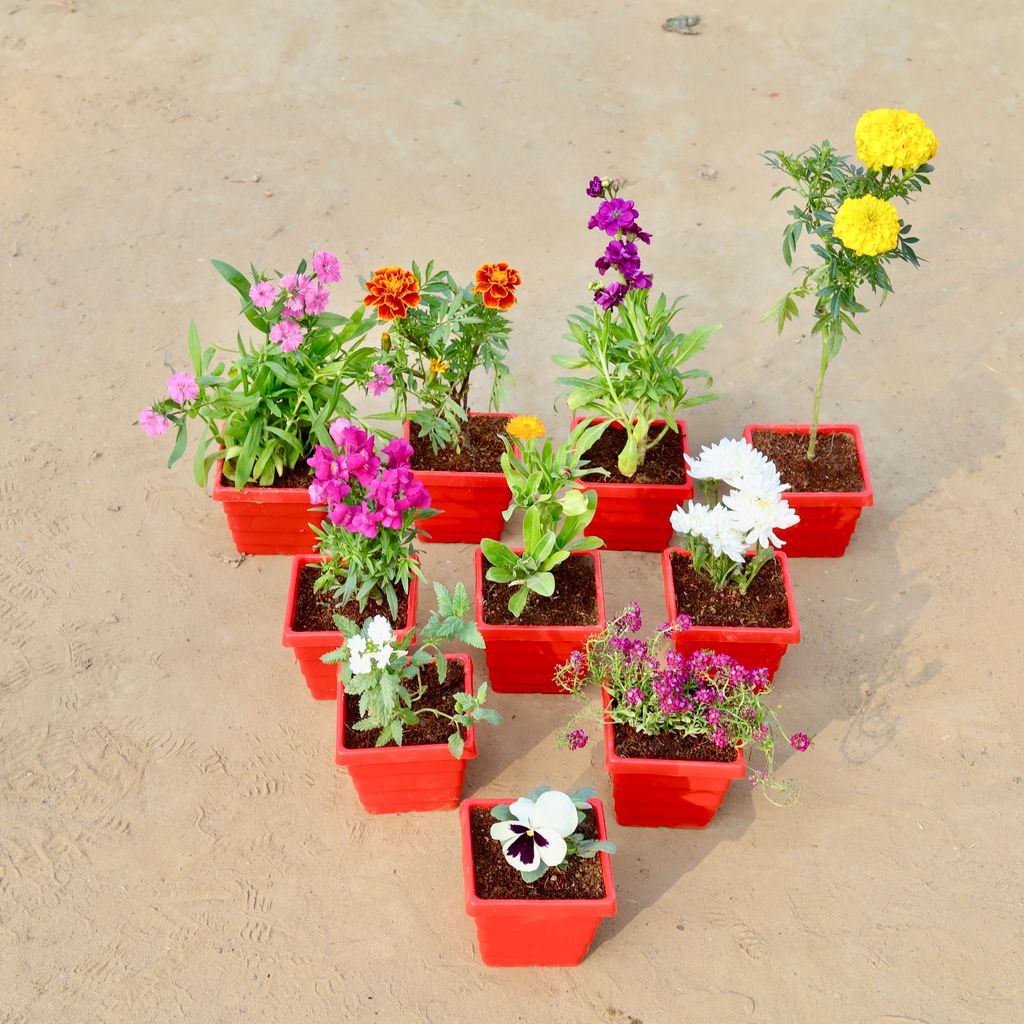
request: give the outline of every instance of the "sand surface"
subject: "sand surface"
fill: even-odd
[[[1021,1019],[1021,508],[1020,7],[998,2],[656,4],[647,2],[321,4],[2,0],[0,15],[0,281],[4,310],[0,483],[0,1022],[468,1021],[997,1024]],[[565,435],[548,353],[563,350],[564,315],[585,296],[597,247],[582,186],[593,172],[623,176],[655,241],[647,260],[660,288],[690,295],[685,323],[724,322],[704,359],[724,397],[688,417],[695,443],[738,435],[746,422],[806,420],[818,351],[797,329],[779,341],[759,317],[788,284],[779,249],[785,209],[767,199],[778,183],[756,155],[772,145],[795,149],[826,136],[851,149],[853,124],[864,108],[891,105],[921,111],[941,139],[933,188],[912,212],[925,267],[896,269],[897,294],[845,348],[827,382],[825,418],[862,424],[877,496],[846,558],[793,565],[804,642],[787,656],[777,683],[786,723],[816,735],[811,752],[782,758],[803,795],[785,812],[738,784],[706,832],[612,828],[620,911],[579,970],[504,972],[482,968],[463,901],[455,814],[368,817],[333,760],[334,705],[310,701],[291,654],[280,645],[288,559],[236,559],[220,509],[131,422],[185,360],[185,327],[194,316],[205,340],[229,342],[241,324],[234,295],[209,267],[209,257],[285,270],[317,246],[336,249],[346,271],[331,308],[352,308],[361,275],[380,265],[435,258],[464,278],[483,260],[509,259],[524,276],[513,336],[511,409],[542,415]],[[465,792],[510,797],[537,784],[594,785],[609,799],[599,743],[576,755],[553,746],[567,706],[561,698],[499,698],[506,727],[485,734]],[[657,556],[606,554],[610,608],[638,596],[651,620],[663,614]],[[471,548],[441,545],[422,556],[429,577],[471,581]],[[663,33],[661,20],[684,12],[705,16],[700,36]]]

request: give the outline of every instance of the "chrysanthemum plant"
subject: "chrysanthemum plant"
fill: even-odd
[[[573,857],[591,859],[603,851],[613,855],[617,848],[613,842],[586,838],[579,830],[591,808],[589,801],[597,792],[589,787],[569,794],[542,785],[510,804],[500,804],[492,808],[491,814],[495,821],[490,830],[490,837],[500,843],[507,863],[520,872],[523,882],[534,884],[550,870],[563,870]]]
[[[623,726],[649,736],[669,734],[706,740],[717,749],[742,748],[749,755],[756,748],[764,758],[765,768],[752,769],[751,783],[762,783],[771,802],[788,803],[797,796],[794,786],[774,778],[774,755],[777,736],[785,737],[775,709],[766,702],[772,690],[766,669],[744,667],[729,656],[702,649],[686,658],[667,643],[674,632],[691,628],[688,615],[662,625],[645,639],[637,636],[643,627],[639,604],[632,602],[599,633],[594,635],[556,671],[556,682],[584,705],[567,725],[560,742],[571,749],[585,748],[589,738],[581,723],[588,720]],[[811,746],[808,735],[799,731],[788,738],[789,745],[801,752]],[[591,701],[592,687],[607,691],[607,708],[599,709]]]
[[[546,430],[540,420],[531,416],[516,416],[505,427],[513,441],[502,437],[506,450],[502,457],[502,466],[513,497],[504,514],[507,521],[518,508],[525,511],[523,526],[524,548],[520,555],[499,541],[487,538],[481,540],[481,549],[490,566],[486,575],[489,580],[507,585],[512,590],[507,607],[517,619],[522,614],[531,592],[547,598],[554,594],[556,581],[552,571],[576,552],[596,549],[604,545],[601,539],[581,535],[595,515],[598,495],[592,490],[584,491],[578,486],[587,474],[604,470],[589,468],[583,457],[604,431],[605,425],[579,424],[566,443],[556,449],[549,439],[540,444]]]
[[[699,483],[708,505],[688,501],[686,508],[679,506],[670,516],[673,529],[683,535],[695,571],[709,579],[717,590],[732,586],[745,593],[764,564],[773,558],[776,549],[785,543],[775,532],[796,524],[800,519],[782,495],[791,485],[782,483],[774,464],[745,440],[722,439],[719,443],[703,448],[698,459],[686,457],[690,476]],[[727,493],[720,493],[723,483],[732,489]]]
[[[620,182],[595,177],[587,188],[588,195],[602,202],[588,224],[612,239],[594,265],[602,276],[610,272],[614,280],[595,287],[592,304],[569,316],[567,339],[578,346],[577,356],[554,355],[553,360],[565,370],[584,371],[585,375],[560,378],[569,409],[611,418],[624,428],[625,440],[617,462],[620,473],[631,478],[644,463],[647,452],[661,441],[668,431],[677,431],[676,417],[681,410],[714,400],[718,396],[706,390],[714,382],[707,371],[682,367],[703,348],[720,325],[703,326],[681,335],[671,325],[681,309],[681,298],[670,303],[664,293],[651,305],[652,276],[642,269],[637,243],[649,244],[652,236],[640,227],[634,203],[618,197]],[[665,419],[665,426],[650,438],[651,425],[656,420]],[[705,391],[691,394],[692,381],[703,381]]]
[[[919,266],[910,225],[902,221],[892,199],[910,201],[929,183],[938,141],[920,116],[903,110],[881,109],[865,112],[856,125],[855,138],[860,166],[838,154],[827,140],[796,155],[772,150],[764,154],[769,165],[787,175],[793,182],[775,191],[773,199],[788,191],[800,197],[789,212],[791,219],[783,233],[782,257],[791,269],[801,234],[808,238],[815,261],[794,269],[800,280],[764,317],[775,322],[779,333],[799,312],[798,301],[813,296],[815,317],[811,335],[820,337],[822,345],[817,382],[815,386],[807,458],[814,459],[824,378],[831,362],[841,349],[847,329],[859,334],[854,318],[867,310],[860,297],[865,287],[884,298],[894,290],[886,265],[895,260]]]
[[[483,649],[484,642],[475,624],[467,619],[469,601],[464,585],[460,582],[453,593],[439,583],[434,583],[438,607],[419,634],[419,642],[414,647],[412,633],[398,639],[390,623],[383,616],[373,616],[361,625],[341,615],[335,617],[336,624],[345,639],[344,645],[322,657],[325,663],[339,664],[345,693],[358,697],[359,720],[351,726],[358,731],[381,730],[375,742],[377,747],[391,744],[402,745],[405,729],[418,725],[425,714],[447,719],[453,730],[446,741],[453,756],[460,759],[464,750],[465,731],[478,722],[500,725],[502,720],[498,712],[485,706],[488,685],[482,684],[474,695],[459,691],[454,696],[454,714],[423,705],[422,700],[428,688],[422,677],[423,668],[433,665],[440,684],[446,680],[448,663],[438,645],[449,640]]]
[[[330,285],[340,279],[339,261],[331,252],[319,251],[313,255],[311,267],[301,260],[295,272],[272,279],[252,268],[252,279],[217,259],[212,265],[242,296],[242,313],[261,336],[257,341],[245,341],[237,334],[237,358],[227,365],[220,354],[235,350],[203,345],[194,321],[189,326],[188,343],[191,371],[175,373],[168,381],[166,398],[156,400],[139,414],[138,424],[154,438],[176,428],[176,439],[167,465],[173,465],[187,451],[189,422],[198,420],[203,430],[194,457],[194,480],[204,487],[212,464],[223,459],[225,475],[239,490],[248,484],[269,485],[308,456],[315,442],[328,443],[327,422],[337,414],[352,416],[355,408],[345,395],[353,385],[369,386],[374,378],[374,349],[361,343],[377,319],[360,307],[349,317],[326,312]]]
[[[366,305],[376,307],[378,318],[391,324],[381,339],[385,362],[395,380],[393,415],[418,425],[420,437],[429,441],[434,451],[458,445],[461,428],[468,418],[471,377],[479,367],[490,377],[489,410],[496,411],[503,398],[508,369],[506,362],[510,324],[504,313],[515,304],[515,289],[521,282],[520,273],[506,263],[485,264],[476,271],[474,283],[461,287],[448,271],[435,269],[432,261],[422,270],[414,261],[410,270],[394,267],[379,269],[367,283]],[[418,407],[409,409],[410,395]]]
[[[330,424],[327,445],[318,445],[309,463],[315,475],[308,492],[313,506],[326,506],[326,517],[321,525],[312,527],[317,537],[316,547],[323,557],[314,589],[330,592],[339,608],[356,599],[361,611],[371,599],[386,603],[392,616],[397,616],[399,593],[407,594],[412,575],[422,578],[415,547],[417,534],[424,521],[437,512],[429,508],[431,495],[409,467],[413,447],[401,437],[382,445],[380,439],[341,417]]]

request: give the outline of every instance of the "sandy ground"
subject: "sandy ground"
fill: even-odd
[[[0,525],[0,1022],[297,1021],[525,1021],[942,1024],[1019,1021],[1022,821],[1020,736],[1021,390],[1019,207],[1021,10],[1003,2],[706,4],[699,37],[660,31],[674,4],[323,4],[3,0],[0,10],[0,281],[4,302]],[[757,152],[831,137],[849,147],[856,116],[880,104],[922,111],[941,139],[934,186],[912,215],[928,266],[896,271],[897,294],[840,356],[828,381],[825,417],[862,424],[878,499],[844,560],[801,560],[793,569],[805,641],[788,655],[777,682],[786,722],[816,735],[815,748],[782,766],[803,787],[799,805],[783,812],[740,784],[707,832],[614,829],[620,911],[579,970],[508,973],[481,968],[463,902],[455,814],[370,818],[333,762],[333,705],[312,703],[290,654],[279,645],[288,559],[235,560],[221,510],[130,423],[185,357],[185,326],[195,316],[205,340],[229,341],[239,324],[234,295],[209,267],[209,257],[286,269],[317,245],[337,249],[347,272],[332,308],[354,305],[359,272],[433,256],[464,278],[483,260],[510,259],[525,276],[513,334],[511,409],[544,415],[564,433],[549,361],[597,254],[583,184],[593,172],[624,176],[655,241],[648,260],[661,288],[690,295],[687,323],[724,322],[706,357],[724,398],[689,417],[695,442],[738,435],[745,422],[807,419],[817,350],[799,331],[779,340],[758,318],[788,282],[778,248],[784,213]],[[504,697],[505,728],[484,735],[466,793],[509,797],[544,781],[568,788],[593,782],[609,798],[599,747],[574,755],[552,745],[567,706],[560,698]],[[610,607],[637,595],[652,618],[662,611],[656,556],[607,554]],[[440,546],[423,555],[430,577],[471,580],[471,549]]]

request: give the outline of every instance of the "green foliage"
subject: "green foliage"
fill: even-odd
[[[659,442],[668,430],[676,431],[675,419],[681,410],[715,400],[719,396],[707,390],[697,395],[691,394],[692,381],[702,381],[705,390],[714,382],[707,371],[682,367],[702,350],[720,325],[703,326],[684,334],[676,333],[671,324],[681,309],[681,298],[671,303],[662,294],[651,309],[649,291],[632,289],[614,312],[603,310],[595,304],[580,307],[568,320],[570,334],[565,337],[577,345],[578,354],[572,357],[556,355],[553,359],[563,369],[585,372],[585,376],[561,377],[558,382],[564,386],[566,402],[572,411],[584,410],[616,421],[625,428],[625,442],[617,463],[620,473],[632,477],[643,464],[648,450]],[[664,418],[666,425],[652,438],[648,437],[653,421]]]

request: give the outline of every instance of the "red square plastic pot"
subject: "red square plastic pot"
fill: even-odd
[[[594,519],[585,531],[586,535],[600,537],[608,550],[661,551],[671,543],[673,532],[669,518],[677,506],[693,498],[694,484],[687,474],[686,483],[680,484],[615,483],[602,482],[599,477],[591,477],[581,487],[597,492],[598,501]],[[680,463],[685,467],[684,457],[688,452],[688,441],[685,420],[676,420],[680,450]],[[573,430],[586,417],[575,417],[570,425]],[[620,424],[614,422],[610,430],[623,430]],[[664,419],[652,422],[655,427],[664,426]],[[594,417],[593,422],[605,422],[605,418]]]
[[[700,649],[709,649],[732,657],[746,668],[767,668],[769,679],[773,678],[788,647],[800,641],[800,631],[791,579],[785,553],[776,552],[785,587],[790,626],[773,628],[761,627],[734,627],[693,625],[690,629],[676,632],[672,638],[676,649],[687,656]],[[677,608],[672,571],[672,555],[677,554],[689,557],[690,553],[684,549],[670,548],[662,553],[662,566],[665,597],[669,621],[674,621],[679,614],[688,612],[686,608]]]
[[[462,757],[453,758],[447,743],[375,747],[351,749],[344,745],[346,718],[345,702],[338,684],[336,763],[347,770],[362,806],[370,813],[383,814],[454,809],[458,804],[463,786],[466,762],[477,756],[475,726],[467,730]],[[445,655],[449,663],[458,662],[464,667],[465,693],[474,693],[472,663],[468,654]]]
[[[601,920],[616,915],[616,901],[610,856],[605,852],[599,852],[606,896],[595,900],[527,900],[481,899],[476,893],[470,820],[473,808],[489,809],[499,804],[510,804],[511,800],[463,800],[460,809],[466,913],[475,920],[481,959],[487,966],[576,966],[585,958]],[[603,804],[594,798],[590,803],[595,813],[599,839],[607,840]]]
[[[475,611],[476,623],[486,644],[485,652],[491,688],[499,693],[526,693],[565,694],[553,679],[555,668],[567,659],[572,652],[583,645],[588,637],[604,629],[606,622],[601,561],[598,551],[575,552],[570,558],[589,558],[593,560],[597,598],[598,622],[592,625],[566,626],[493,625],[484,622],[483,582],[485,570],[482,550],[478,547],[475,553]],[[521,554],[523,549],[512,549]]]
[[[293,649],[294,653],[311,694],[317,700],[337,699],[337,665],[325,664],[320,660],[323,655],[340,647],[344,643],[340,631],[299,631],[294,628],[294,622],[299,581],[303,567],[312,564],[317,564],[323,560],[323,556],[318,554],[294,557],[292,564],[282,639],[283,646]],[[414,575],[409,582],[407,623],[396,631],[397,637],[404,637],[415,628],[418,599],[418,578]]]
[[[431,507],[441,513],[430,518],[425,525],[426,534],[421,534],[421,540],[436,543],[464,543],[477,544],[484,538],[499,539],[506,524],[502,514],[511,500],[511,493],[503,472],[462,472],[435,470],[415,470],[417,478],[421,480],[431,495]],[[471,418],[490,418],[511,419],[512,413],[470,413]],[[410,440],[410,423],[406,421],[403,434],[406,440]]]
[[[860,471],[864,481],[864,489],[856,492],[805,492],[787,491],[784,496],[800,517],[800,522],[786,529],[783,535],[786,554],[790,557],[839,557],[843,555],[855,531],[862,509],[873,504],[873,493],[860,431],[857,425],[851,424],[819,425],[819,435],[845,433],[852,436],[856,446]],[[808,424],[755,424],[744,427],[744,436],[752,445],[754,431],[767,431],[775,433],[794,433],[809,436],[810,428]]]
[[[735,762],[714,762],[620,757],[615,751],[614,726],[608,721],[604,722],[605,767],[612,783],[615,819],[618,824],[625,826],[687,828],[706,828],[715,816],[730,785],[745,776],[745,763],[742,748]],[[604,707],[608,707],[608,694],[602,692]]]
[[[323,518],[323,510],[311,508],[307,488],[279,488],[248,485],[240,490],[222,477],[223,462],[217,462],[211,496],[222,505],[236,549],[240,553],[256,555],[289,555],[312,553],[316,539],[310,524],[319,524]]]

